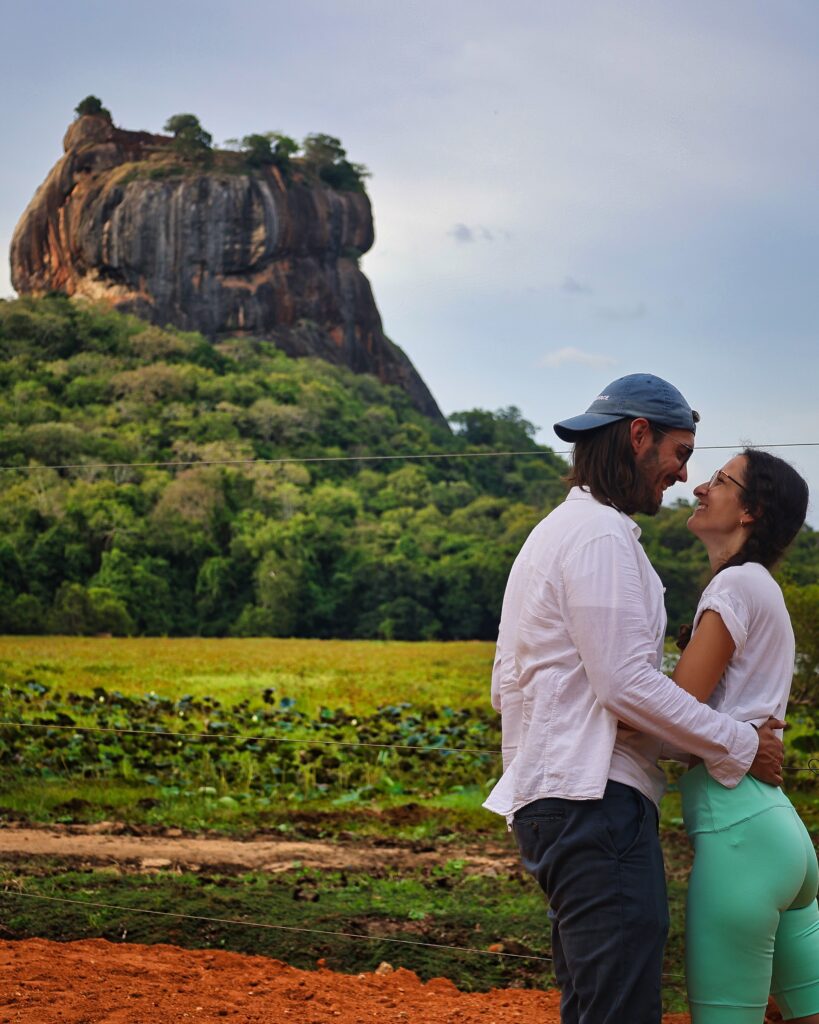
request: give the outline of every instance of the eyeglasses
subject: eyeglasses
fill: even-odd
[[[680,464],[680,468],[684,467],[689,460],[694,451],[694,447],[687,444],[676,438],[672,438],[676,444],[685,450],[683,455],[679,455],[679,449],[677,453],[677,458]],[[653,424],[652,425],[653,430],[665,436],[672,437],[672,435]]]
[[[742,490],[747,493],[746,487],[729,474],[728,474],[723,470],[719,469],[714,472],[707,485],[709,491],[717,484],[723,482],[720,478],[724,477],[731,481]]]

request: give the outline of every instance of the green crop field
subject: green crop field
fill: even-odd
[[[69,637],[0,637],[0,685],[17,684],[31,678],[56,690],[86,694],[98,687],[135,697],[152,692],[174,700],[186,695],[214,697],[224,702],[259,701],[264,690],[273,687],[279,696],[295,700],[302,711],[313,714],[321,707],[339,707],[352,712],[372,713],[380,706],[399,702],[447,704],[459,707],[489,707],[489,679],[495,646],[487,642],[404,642],[280,639],[200,639]]]
[[[409,824],[399,815],[394,826],[399,836],[412,839],[457,823],[471,831],[495,830],[499,822],[479,807],[499,770],[499,721],[487,699],[493,646],[485,643],[408,643],[275,640],[116,639],[110,638],[0,638],[0,812],[28,822],[92,822],[113,818],[135,824],[217,828],[234,834],[265,827],[298,834],[302,818],[320,816],[325,828],[372,834],[388,826],[378,812],[410,804],[425,807]]]

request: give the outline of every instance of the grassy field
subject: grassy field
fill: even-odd
[[[97,686],[135,697],[152,691],[174,700],[186,695],[210,695],[225,703],[258,702],[264,689],[273,688],[280,697],[295,699],[300,710],[313,715],[321,706],[368,714],[380,706],[399,702],[487,708],[494,645],[486,642],[436,642],[334,641],[287,639],[209,639],[41,637],[6,637],[0,637],[0,684],[20,683],[31,677],[55,690],[89,693]]]
[[[216,828],[234,834],[266,829],[308,836],[340,830],[370,836],[384,829],[405,840],[462,829],[478,833],[497,828],[499,821],[479,807],[498,772],[499,722],[487,699],[493,645],[476,643],[404,643],[283,640],[110,639],[104,638],[0,638],[0,813],[20,821],[73,823],[115,819],[137,825],[172,825],[192,829]],[[408,804],[424,806],[409,824],[397,810]]]

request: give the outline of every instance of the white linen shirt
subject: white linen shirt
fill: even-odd
[[[512,568],[505,592],[492,681],[492,705],[502,716],[503,774],[483,806],[510,819],[516,810],[538,798],[600,799],[610,777],[634,785],[656,803],[664,790],[664,777],[655,764],[661,741],[701,757],[713,777],[729,788],[738,784],[756,755],[758,737],[753,727],[716,712],[686,693],[660,671],[665,617],[662,586],[639,543],[639,528],[627,515],[598,502],[584,489],[572,488],[566,500],[536,526],[524,544]]]

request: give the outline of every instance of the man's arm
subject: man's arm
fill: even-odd
[[[502,734],[502,755],[503,771],[507,769],[517,752],[522,724],[523,693],[517,685],[514,651],[504,645],[505,630],[502,616],[500,626],[492,675],[491,688],[491,700],[493,708],[501,714]]]
[[[625,538],[612,534],[593,538],[575,552],[563,567],[567,621],[587,676],[599,702],[616,717],[640,731],[653,734],[677,748],[687,750],[703,759],[711,775],[725,786],[735,786],[747,772],[758,753],[760,739],[752,725],[736,721],[703,705],[655,668],[656,644],[648,622],[643,583],[633,548]]]

